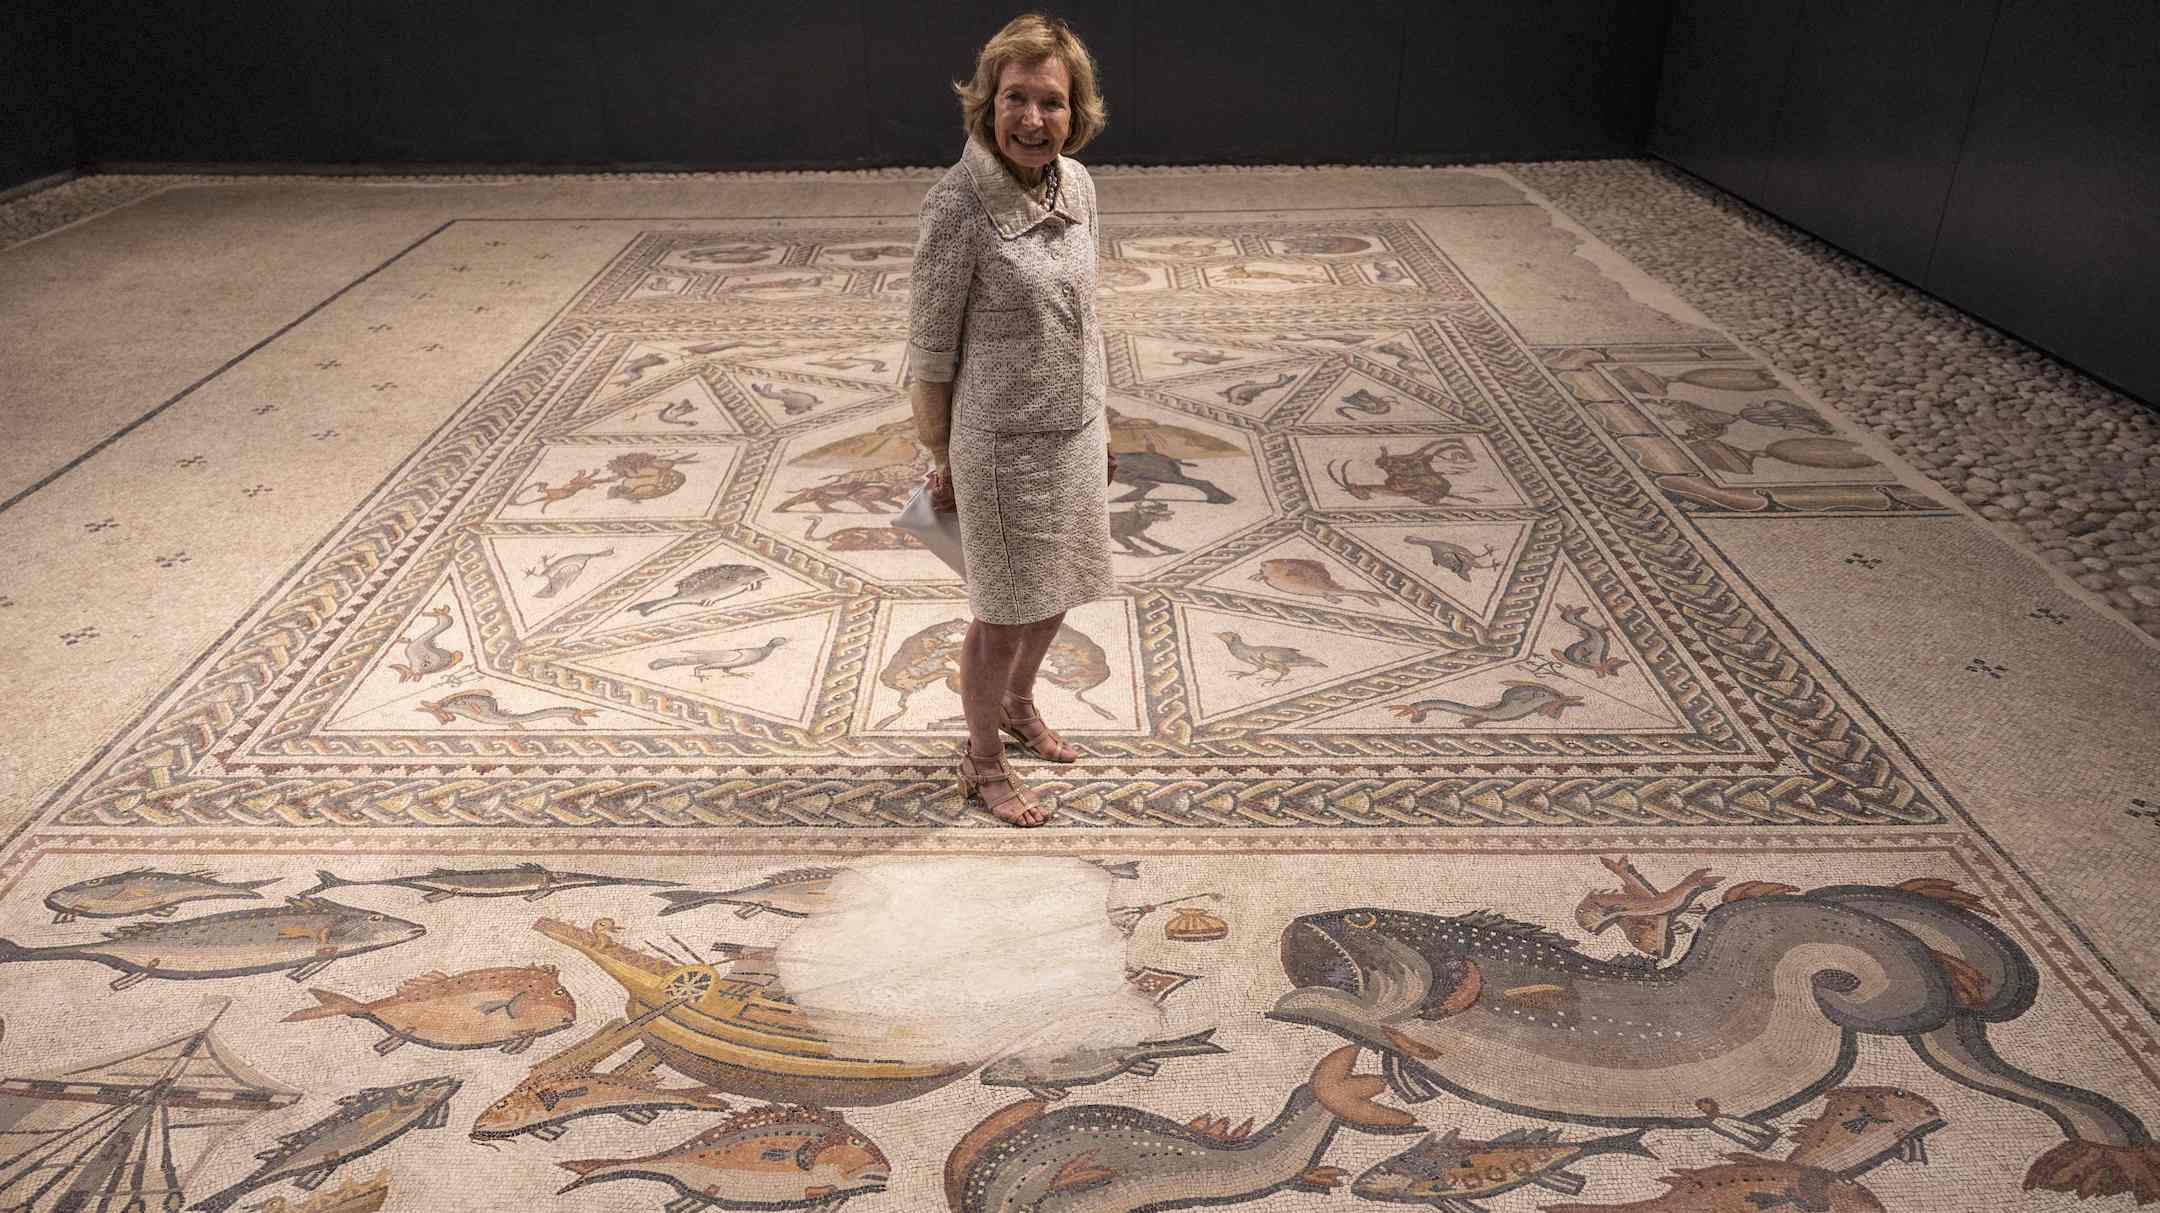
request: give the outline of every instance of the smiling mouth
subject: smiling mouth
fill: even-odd
[[[1015,135],[1012,139],[1019,145],[1034,150],[1040,150],[1047,147],[1047,137],[1031,141],[1024,137]]]

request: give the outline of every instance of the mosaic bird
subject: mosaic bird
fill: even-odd
[[[687,650],[676,656],[656,658],[647,667],[653,671],[689,665],[694,676],[703,682],[708,671],[716,670],[726,676],[736,677],[743,676],[742,671],[763,661],[788,641],[784,636],[775,636],[760,646],[738,648]]]
[[[1473,571],[1498,567],[1495,550],[1489,543],[1481,553],[1472,553],[1464,546],[1436,538],[1419,536],[1406,536],[1404,542],[1411,545],[1424,547],[1430,555],[1435,566],[1446,570],[1464,581],[1468,581]]]
[[[1304,558],[1278,558],[1264,561],[1247,580],[1263,583],[1276,590],[1297,595],[1319,597],[1332,604],[1339,596],[1363,599],[1374,602],[1387,602],[1390,596],[1382,592],[1352,589],[1338,584],[1328,566],[1318,561]]]
[[[1218,638],[1223,640],[1231,656],[1252,668],[1232,672],[1231,676],[1241,678],[1257,673],[1273,673],[1269,685],[1280,683],[1294,670],[1300,668],[1327,669],[1326,663],[1305,655],[1300,650],[1285,646],[1254,645],[1244,642],[1238,632],[1225,630],[1217,633]]]

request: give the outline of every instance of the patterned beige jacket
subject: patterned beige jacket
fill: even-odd
[[[1105,360],[1094,297],[1097,265],[1104,248],[1093,183],[1084,166],[1063,155],[1057,161],[1062,183],[1056,209],[1046,210],[1026,194],[987,145],[971,135],[960,159],[928,193],[920,210],[910,285],[911,317],[908,355],[911,374],[925,381],[954,382],[953,424],[1003,433],[1076,429],[1092,421],[1104,406]]]

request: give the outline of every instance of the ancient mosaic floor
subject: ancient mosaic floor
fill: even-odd
[[[279,562],[156,679],[26,655],[25,673],[107,689],[131,715],[87,738],[17,729],[71,774],[20,782],[0,871],[0,1208],[937,1209],[1058,1213],[1199,1207],[1703,1211],[2117,1208],[2160,1199],[2160,1050],[2149,990],[2160,659],[1993,539],[1923,477],[1500,174],[1430,174],[1427,200],[1331,208],[1327,179],[1278,183],[1244,205],[1170,205],[1105,172],[1115,255],[1104,271],[1121,596],[1073,611],[1046,664],[1040,702],[1086,758],[1026,771],[1059,809],[1048,830],[1006,831],[956,796],[958,583],[886,522],[920,475],[900,376],[912,223],[907,203],[853,216],[456,213],[248,353],[110,455],[142,485],[176,483],[235,444],[303,474],[233,487],[223,525],[156,537],[161,568],[189,560],[180,538],[274,551]],[[1124,958],[1122,1002],[1149,1030],[1041,1051],[1016,1038],[932,1048],[924,1023],[785,982],[795,935],[878,913],[862,890],[916,871],[969,874],[1093,888]],[[119,527],[76,475],[5,518],[54,569],[86,562],[53,536]],[[466,335],[491,358],[470,393],[445,393],[424,361]],[[43,626],[69,609],[34,571],[19,594]],[[377,434],[375,473],[331,450],[354,431]],[[895,971],[944,963],[896,948]]]

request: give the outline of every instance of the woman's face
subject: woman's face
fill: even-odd
[[[1069,79],[1064,63],[1054,56],[1031,64],[1008,64],[1002,71],[994,106],[997,150],[1009,161],[1032,174],[1054,162],[1070,132]]]

